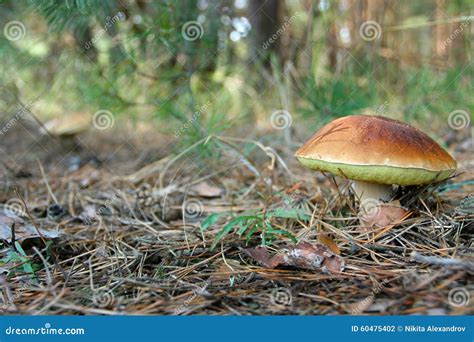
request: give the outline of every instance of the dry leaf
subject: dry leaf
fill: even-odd
[[[210,184],[204,181],[191,186],[190,191],[194,194],[198,196],[205,197],[218,197],[222,195],[224,191],[220,188]]]
[[[31,224],[27,224],[24,220],[17,216],[12,213],[10,213],[7,217],[4,213],[4,211],[0,211],[0,240],[4,240],[11,241],[12,237],[12,227],[15,223],[15,240],[19,241],[24,240],[30,238],[35,238],[40,236],[37,229]],[[44,238],[50,239],[58,237],[59,233],[56,231],[48,231],[40,228],[39,231]]]
[[[243,250],[251,257],[264,266],[270,268],[274,268],[278,266],[279,265],[284,263],[284,261],[281,255],[276,255],[270,258],[270,256],[266,247],[260,246],[256,246],[258,247],[245,249]]]
[[[280,265],[292,266],[304,269],[317,270],[321,270],[322,272],[337,273],[342,272],[344,268],[344,261],[340,256],[336,255],[325,245],[319,243],[299,242],[301,243],[284,248],[271,258],[266,247],[258,247],[245,250],[251,257],[264,266],[270,268],[274,268]]]
[[[327,234],[326,234],[322,233],[324,234],[319,235],[319,241],[329,247],[332,252],[338,255],[340,255],[340,251],[338,247],[331,237]]]
[[[240,263],[236,260],[226,259],[226,262],[221,261],[220,264],[216,270],[210,277],[210,281],[215,282],[228,282],[231,276],[239,276],[239,272],[235,269],[240,267]]]
[[[384,203],[377,207],[372,209],[366,213],[362,212],[360,215],[360,219],[363,224],[367,227],[385,227],[395,225],[401,222],[408,217],[408,212],[401,206],[399,201],[393,201],[389,203]]]

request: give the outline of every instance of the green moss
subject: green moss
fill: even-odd
[[[377,165],[370,166],[364,165],[352,165],[340,163],[333,163],[301,157],[297,157],[300,162],[306,167],[310,169],[328,172],[341,177],[356,180],[382,184],[397,184],[402,186],[424,184],[432,183],[441,181],[447,178],[455,170],[449,170],[438,172],[417,168],[402,168]]]

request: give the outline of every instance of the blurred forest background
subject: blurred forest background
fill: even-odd
[[[183,147],[211,134],[223,135],[230,130],[249,137],[271,133],[283,135],[287,146],[292,148],[305,139],[311,131],[335,117],[358,113],[379,114],[401,119],[426,129],[436,138],[450,132],[447,122],[449,114],[458,109],[472,117],[474,105],[472,67],[473,4],[471,0],[402,1],[348,0],[282,1],[214,0],[144,1],[44,0],[14,1],[2,0],[0,16],[3,32],[0,36],[1,86],[0,98],[2,120],[7,121],[16,113],[33,113],[35,118],[22,114],[21,126],[33,136],[38,136],[38,120],[43,122],[52,118],[79,115],[90,116],[104,110],[112,121],[128,121],[127,132],[136,133],[143,129],[161,133],[163,140]],[[283,113],[279,120],[288,126],[272,129],[271,115],[276,111]]]
[[[0,309],[16,314],[194,314],[361,314],[448,314],[472,312],[472,275],[472,247],[474,78],[473,64],[474,6],[472,0],[377,1],[373,0],[164,0],[160,1],[38,0],[0,0],[0,202],[3,208],[0,212]],[[458,174],[443,184],[398,194],[409,212],[402,222],[370,233],[360,226],[350,183],[303,169],[292,154],[314,131],[334,118],[354,114],[376,114],[402,120],[423,130],[451,153],[458,163]],[[275,269],[255,264],[242,249],[262,244],[278,251],[299,240],[321,243],[346,261],[346,271],[337,274],[291,268]],[[426,266],[426,259],[409,256],[431,256],[437,262]],[[460,293],[461,303],[452,300]]]

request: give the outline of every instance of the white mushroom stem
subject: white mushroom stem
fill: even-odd
[[[359,181],[354,181],[353,188],[362,208],[367,209],[381,202],[386,202],[391,199],[392,191],[392,185],[384,185],[378,184]]]

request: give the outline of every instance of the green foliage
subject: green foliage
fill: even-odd
[[[8,2],[0,15],[0,19],[6,22],[12,18],[21,20],[25,25],[25,37],[18,43],[13,43],[0,35],[0,61],[16,72],[1,71],[0,86],[6,87],[13,74],[18,77],[21,69],[22,88],[18,94],[33,94],[48,84],[49,91],[40,98],[57,111],[58,105],[67,105],[67,111],[87,110],[93,113],[100,109],[106,109],[116,115],[124,113],[135,118],[136,113],[146,112],[147,119],[152,115],[166,133],[187,123],[201,106],[212,99],[213,107],[207,108],[185,133],[180,140],[180,146],[196,141],[207,133],[230,127],[232,123],[226,116],[226,111],[218,107],[228,101],[228,93],[216,98],[211,92],[220,90],[218,82],[210,89],[208,73],[216,69],[219,55],[225,51],[219,47],[220,18],[217,14],[218,8],[209,5],[206,9],[199,8],[196,1],[162,1],[145,3],[87,0],[30,0],[23,4]],[[205,16],[206,20],[199,23],[203,33],[198,40],[187,40],[182,30],[186,22],[197,22],[199,16]],[[192,89],[193,75],[203,75],[201,89]],[[40,45],[44,48],[41,56],[33,55],[32,50]],[[22,11],[31,15],[24,19],[17,15]],[[47,109],[42,112],[51,112]]]
[[[301,210],[294,208],[285,208],[281,207],[265,212],[248,213],[236,216],[231,219],[224,224],[215,237],[211,246],[211,250],[215,248],[218,242],[235,229],[235,233],[240,237],[244,237],[247,243],[255,235],[259,235],[262,245],[267,245],[279,237],[285,237],[296,243],[296,237],[285,229],[275,228],[272,223],[274,219],[290,219],[307,221],[310,217]],[[220,217],[227,216],[227,214],[211,214],[202,221],[200,225],[201,230],[204,231],[217,222]]]
[[[373,84],[362,78],[358,80],[358,78],[350,74],[343,77],[336,78],[332,77],[326,77],[318,82],[313,76],[306,79],[304,91],[300,94],[307,102],[309,106],[303,109],[302,112],[305,117],[317,118],[328,121],[335,117],[339,117],[357,113],[359,111],[374,104],[375,103],[374,96],[375,94]]]
[[[427,67],[417,71],[409,78],[409,72],[406,72],[407,81],[400,93],[404,99],[403,114],[406,121],[431,119],[434,115],[446,119],[450,112],[459,109],[470,111],[472,114],[474,109],[474,101],[467,80],[472,78],[474,69],[471,66],[462,71],[458,69],[451,69],[435,76]]]
[[[153,121],[159,130],[172,136],[177,150],[182,151],[200,141],[192,150],[191,163],[201,172],[211,170],[208,160],[220,160],[225,151],[239,160],[239,153],[246,157],[256,150],[255,144],[242,143],[239,148],[207,136],[225,135],[230,128],[239,127],[231,135],[259,136],[254,127],[259,114],[270,115],[272,108],[291,107],[294,123],[304,123],[310,131],[337,117],[360,113],[387,102],[388,106],[381,115],[400,116],[407,122],[420,121],[428,125],[436,119],[445,121],[450,112],[459,109],[474,115],[474,98],[472,94],[474,70],[469,59],[442,69],[425,63],[423,57],[412,63],[403,63],[405,50],[396,51],[392,59],[373,52],[388,43],[395,31],[384,30],[382,40],[369,42],[354,41],[337,51],[345,54],[333,71],[327,69],[328,42],[340,44],[338,37],[325,35],[346,25],[344,16],[352,14],[331,2],[327,11],[320,11],[316,5],[311,22],[297,2],[288,2],[288,11],[300,12],[299,17],[287,30],[285,39],[290,41],[288,60],[280,60],[278,52],[268,50],[273,70],[266,70],[262,63],[249,63],[247,51],[252,39],[233,43],[228,37],[234,26],[222,23],[244,14],[219,11],[231,4],[208,1],[209,6],[203,8],[194,0],[132,1],[93,0],[29,0],[25,2],[10,0],[1,3],[0,18],[4,27],[8,21],[18,20],[26,25],[25,39],[13,42],[0,35],[0,62],[5,68],[0,69],[0,112],[16,111],[16,97],[21,97],[25,103],[39,95],[39,89],[45,93],[34,106],[50,106],[34,108],[37,113],[59,114],[82,110],[94,112],[100,109]],[[239,215],[211,214],[200,223],[202,232],[225,220],[212,243],[212,249],[229,234],[234,234],[248,241],[258,235],[263,246],[280,237],[296,240],[288,230],[279,228],[283,222],[309,219],[299,208],[280,207],[265,211],[247,212]],[[424,24],[437,5],[415,2],[399,6],[412,12],[403,15],[400,23],[419,23],[412,38],[403,32],[399,36],[403,44],[416,41]],[[18,244],[16,252],[11,250],[1,262],[21,264],[17,270],[34,277],[35,266]],[[456,16],[469,13],[469,1],[456,0],[445,3],[446,14]],[[187,40],[183,34],[183,24],[193,21],[202,26],[202,36],[196,40]],[[110,18],[122,12],[125,18],[110,25]],[[279,143],[273,130],[269,140],[276,147]],[[164,269],[156,268],[155,277],[164,278]],[[453,23],[445,27],[455,28],[461,23]],[[295,134],[294,142],[302,141]],[[473,28],[471,22],[464,32]],[[309,56],[307,64],[300,61]],[[466,43],[462,48],[468,49],[471,45]],[[406,60],[416,59],[408,54]],[[433,49],[430,43],[423,48]]]
[[[23,273],[28,275],[31,282],[37,283],[36,275],[34,270],[37,268],[26,254],[21,245],[17,242],[15,242],[16,251],[12,250],[8,251],[4,257],[0,260],[0,264],[18,264],[19,266],[12,271],[19,274]]]
[[[157,279],[162,280],[166,278],[166,272],[163,266],[161,265],[160,265],[155,268],[154,278]]]
[[[30,6],[39,11],[45,18],[50,28],[54,30],[61,31],[70,28],[80,31],[85,31],[94,19],[104,18],[112,13],[116,5],[116,1],[108,0],[103,1],[99,0],[29,0]]]
[[[220,216],[220,214],[216,213],[214,213],[207,216],[207,217],[200,222],[200,227],[201,231],[205,231],[206,230],[218,220]]]
[[[327,55],[327,38],[321,35],[341,19],[341,11],[332,2],[326,12],[314,7],[314,35],[310,46],[302,46],[309,14],[303,14],[299,4],[293,3],[288,7],[288,16],[298,12],[298,19],[288,28],[296,52],[303,47],[310,49],[301,53],[303,57],[311,56],[308,67],[300,69],[298,52],[290,63],[296,68],[297,81],[289,85],[282,63],[273,51],[270,75],[275,83],[267,82],[263,89],[253,86],[261,83],[253,64],[247,61],[249,39],[235,43],[227,39],[234,26],[223,24],[224,18],[231,19],[242,14],[227,12],[210,2],[203,8],[197,1],[187,0],[178,2],[169,0],[142,3],[90,0],[32,0],[17,2],[11,0],[3,2],[0,18],[4,23],[18,19],[26,25],[26,34],[23,40],[13,43],[0,34],[0,62],[10,68],[0,71],[0,87],[10,89],[13,81],[25,103],[46,87],[42,105],[51,103],[51,108],[42,108],[39,112],[53,115],[73,110],[87,110],[93,113],[99,109],[106,109],[117,115],[123,113],[133,118],[141,115],[147,119],[152,117],[161,131],[169,133],[192,121],[176,143],[177,148],[190,145],[210,134],[219,134],[244,123],[252,125],[257,112],[280,107],[294,86],[299,92],[289,97],[294,122],[308,120],[308,129],[313,129],[336,117],[358,113],[389,101],[386,115],[393,116],[403,115],[404,119],[422,121],[437,115],[444,120],[454,109],[464,109],[472,114],[474,105],[469,90],[472,86],[473,70],[468,61],[441,71],[429,66],[404,67],[375,53],[365,53],[376,47],[376,42],[350,48],[338,63],[337,71],[329,71],[325,62]],[[202,27],[202,37],[191,42],[182,35],[183,24],[197,21]],[[446,4],[446,9],[452,16],[468,13],[468,1],[457,0]],[[402,5],[411,15],[426,21],[426,6],[418,4]],[[119,13],[123,13],[125,19],[106,25]],[[209,102],[207,108],[194,120],[193,115]]]

